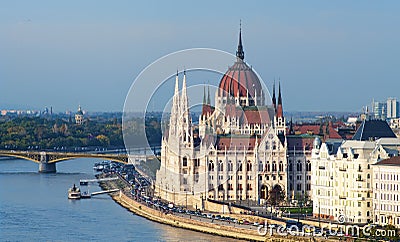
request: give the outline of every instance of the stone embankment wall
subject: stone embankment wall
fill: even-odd
[[[176,216],[172,214],[166,214],[161,211],[150,208],[128,197],[125,194],[121,193],[118,195],[112,196],[114,200],[131,211],[139,215],[154,221],[178,227],[222,236],[226,236],[234,238],[257,241],[265,241],[265,237],[259,235],[256,230],[252,231],[246,229],[229,227],[230,226],[219,225],[211,223],[194,220],[182,217]]]
[[[222,236],[246,240],[253,241],[274,241],[278,242],[299,241],[323,241],[320,239],[305,237],[298,237],[292,236],[284,237],[272,236],[268,235],[264,236],[258,234],[256,226],[253,230],[228,226],[195,220],[178,216],[171,214],[165,214],[164,212],[150,208],[130,198],[121,192],[119,194],[112,197],[116,202],[138,215],[157,222],[181,228]]]
[[[120,193],[111,195],[114,201],[115,201],[132,212],[138,215],[153,221],[185,229],[211,234],[245,240],[250,241],[271,241],[278,242],[301,241],[336,241],[330,239],[328,240],[319,238],[292,236],[281,236],[268,234],[263,236],[258,233],[256,227],[251,227],[251,229],[241,228],[226,225],[222,225],[208,222],[209,220],[204,218],[205,221],[201,221],[187,218],[171,214],[165,214],[164,212],[148,207],[144,204],[138,202],[124,194],[124,192],[118,192]],[[108,182],[102,182],[99,184],[104,190],[118,188],[127,192],[129,192],[129,188],[120,180],[116,181]],[[250,221],[255,221],[254,216],[239,214],[242,210],[237,209],[237,214],[231,214],[228,216],[240,219],[246,219]],[[210,209],[216,212],[228,209],[227,206],[223,208],[222,205],[209,202],[208,205]],[[281,224],[282,222],[266,220],[269,223]],[[265,221],[259,220],[260,224]]]

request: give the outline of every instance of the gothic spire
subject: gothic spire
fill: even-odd
[[[277,112],[276,110],[277,114],[277,117],[283,117],[283,113],[282,98],[281,93],[280,80],[279,82],[278,99]]]
[[[184,70],[183,82],[182,86],[181,105],[181,115],[179,119],[180,120],[178,125],[180,130],[179,133],[181,138],[184,143],[192,142],[192,136],[191,121],[189,108],[187,92],[186,77],[186,71]]]
[[[180,115],[179,90],[179,86],[178,71],[177,69],[175,84],[175,88],[172,105],[171,112],[170,120],[169,137],[175,136],[177,133],[177,126],[178,119]]]
[[[274,78],[273,89],[273,95],[272,100],[273,106],[276,112],[276,102],[275,87],[275,80]]]
[[[172,113],[176,115],[178,118],[179,114],[180,99],[179,94],[179,84],[178,71],[177,69],[175,84],[175,89],[173,99],[172,109]]]
[[[181,103],[181,114],[188,112],[188,99],[187,94],[186,77],[186,71],[184,70],[183,82],[182,86]]]
[[[175,84],[174,99],[176,95],[176,97],[179,97],[179,84],[178,75],[178,71],[177,69]]]
[[[280,82],[279,80],[279,82],[279,86],[278,101],[278,105],[282,105],[281,89]]]
[[[239,38],[239,42],[236,54],[237,58],[243,61],[244,59],[244,53],[242,44],[241,31],[241,20],[240,22],[240,27]]]

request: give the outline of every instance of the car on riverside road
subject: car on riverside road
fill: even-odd
[[[245,225],[250,225],[250,222],[246,220],[244,220],[243,223]]]

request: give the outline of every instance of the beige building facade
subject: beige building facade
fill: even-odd
[[[364,137],[357,140],[357,132],[354,139],[344,141],[340,144],[331,143],[327,142],[319,145],[317,141],[313,148],[311,161],[312,167],[313,216],[338,221],[345,221],[351,223],[371,223],[373,220],[374,208],[373,191],[373,165],[378,161],[398,154],[399,139],[393,138],[393,134],[386,122],[385,132],[380,132],[384,136],[388,136],[391,138],[379,138],[373,141],[372,137],[377,137],[370,128],[361,131],[362,134],[370,134],[370,137]],[[375,127],[374,121],[365,120],[365,128],[369,125]],[[379,133],[379,129],[374,130]]]
[[[374,213],[373,220],[375,224],[386,225],[390,224],[400,228],[400,192],[399,188],[400,182],[400,156],[394,156],[394,157],[387,159],[382,160],[373,165],[373,202],[374,206],[373,215]]]

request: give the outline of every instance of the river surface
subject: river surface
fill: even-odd
[[[147,220],[130,212],[116,203],[107,195],[100,195],[90,199],[73,201],[67,199],[67,191],[74,183],[79,184],[80,179],[94,178],[93,165],[96,160],[81,158],[57,163],[57,174],[44,174],[38,173],[38,164],[30,161],[0,159],[0,241],[85,241],[90,240],[105,241],[236,241],[229,239],[171,227]],[[92,192],[101,190],[96,183],[88,187]],[[82,191],[88,189],[83,187]]]

